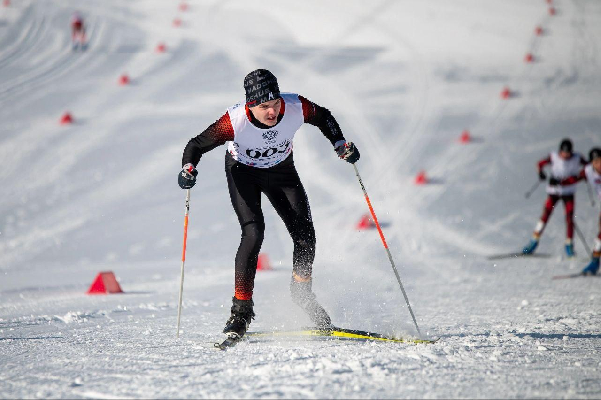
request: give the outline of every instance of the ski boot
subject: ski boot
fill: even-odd
[[[571,239],[567,239],[569,240],[566,240],[565,247],[566,256],[569,258],[573,258],[575,255],[574,249],[573,248],[573,244]]]
[[[537,238],[532,238],[529,243],[529,244],[524,247],[522,251],[523,254],[525,255],[529,255],[533,254],[538,245],[539,242]]]
[[[312,280],[310,279],[304,282],[295,280],[292,276],[290,287],[291,295],[293,302],[303,309],[306,312],[317,329],[321,331],[331,331],[333,328],[329,315],[320,304],[316,301],[316,297],[312,290]]]
[[[232,300],[233,304],[231,308],[231,315],[227,322],[223,331],[229,338],[241,338],[246,332],[251,322],[255,315],[253,311],[253,306],[254,304],[252,300],[240,300],[234,297]]]
[[[599,269],[600,263],[600,258],[598,257],[593,257],[590,263],[583,269],[582,274],[586,276],[591,275],[596,275]]]

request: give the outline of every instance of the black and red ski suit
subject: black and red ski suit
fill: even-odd
[[[238,218],[242,231],[240,244],[235,259],[235,297],[240,300],[250,300],[252,297],[258,257],[264,236],[265,223],[261,207],[261,193],[265,194],[283,221],[294,243],[293,262],[293,273],[302,278],[310,278],[312,271],[312,266],[315,256],[316,237],[307,196],[296,170],[292,152],[285,160],[270,168],[256,168],[237,161],[226,150],[225,169],[231,201]],[[203,154],[234,139],[234,129],[227,111],[218,120],[197,136],[190,140],[184,150],[181,166],[190,163],[196,166]],[[302,106],[304,122],[317,126],[332,145],[344,140],[340,127],[328,109],[315,104],[299,95]],[[246,115],[252,124],[261,129],[273,128],[258,122],[246,105]],[[279,124],[285,113],[285,104],[282,98],[282,105],[278,119]]]

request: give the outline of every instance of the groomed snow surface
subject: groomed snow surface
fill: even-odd
[[[541,186],[528,201],[523,195],[536,181],[535,162],[556,148],[563,137],[571,137],[580,152],[601,145],[601,2],[594,0],[553,0],[554,16],[544,0],[459,0],[250,2],[213,0],[170,1],[162,0],[10,0],[0,14],[0,398],[601,398],[601,279],[595,278],[551,280],[554,275],[579,271],[590,257],[576,238],[577,259],[563,259],[565,228],[561,204],[551,219],[538,250],[549,258],[487,260],[488,255],[518,251],[527,243],[546,197]],[[362,152],[358,166],[424,335],[441,338],[435,345],[421,345],[330,340],[251,340],[223,353],[212,349],[228,316],[233,292],[233,261],[241,233],[228,197],[223,168],[224,147],[213,150],[200,160],[198,184],[192,189],[181,338],[175,339],[185,194],[175,183],[185,143],[243,97],[242,77],[255,68],[269,68],[278,78],[282,90],[300,93],[331,110],[347,136]],[[417,334],[376,230],[354,230],[367,208],[353,169],[336,156],[317,128],[305,124],[295,139],[295,161],[310,200],[318,238],[313,289],[338,326],[404,336]],[[282,222],[265,199],[266,236],[262,251],[268,255],[275,270],[257,273],[253,330],[296,329],[309,323],[288,297],[293,247]],[[585,186],[579,185],[576,220],[589,245],[597,234],[599,209],[590,206]],[[84,293],[99,271],[114,271],[125,294],[89,296]],[[77,8],[88,24],[89,48],[84,52],[71,52],[69,18]],[[464,128],[475,138],[468,145],[457,142]],[[426,171],[430,184],[414,185],[419,170]],[[60,126],[59,119],[68,110],[75,123]],[[130,85],[117,84],[122,73],[131,77]],[[506,85],[513,93],[506,101],[499,96]],[[164,54],[154,51],[159,42],[167,46]],[[528,51],[535,55],[532,63],[523,62]]]

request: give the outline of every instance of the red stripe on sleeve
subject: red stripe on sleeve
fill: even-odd
[[[543,159],[538,162],[538,167],[539,171],[542,170],[543,167],[548,164],[551,163],[551,159],[550,154],[547,158]]]
[[[233,127],[231,123],[230,117],[227,111],[220,119],[216,121],[209,131],[209,136],[217,142],[221,142],[232,141],[234,138],[234,131]]]
[[[304,119],[304,122],[309,123],[307,122],[312,121],[315,116],[316,111],[315,106],[316,105],[304,97],[299,95],[299,100],[301,101]]]

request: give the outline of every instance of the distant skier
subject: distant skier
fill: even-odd
[[[568,257],[574,257],[573,240],[573,229],[574,231],[573,219],[575,204],[574,196],[576,189],[576,184],[563,186],[550,183],[547,187],[548,196],[540,219],[535,228],[531,241],[523,249],[523,254],[532,254],[538,246],[540,237],[555,206],[558,201],[562,200],[564,204],[566,216],[566,233],[565,252]],[[547,164],[551,164],[551,177],[560,180],[578,174],[581,166],[586,164],[586,160],[578,153],[573,152],[573,146],[570,139],[563,139],[560,144],[559,151],[550,153],[548,157],[538,162],[538,173],[541,181],[547,180],[547,176],[543,169]]]
[[[559,181],[552,178],[550,182],[553,184],[572,185],[581,180],[587,180],[597,193],[601,203],[601,148],[595,147],[589,153],[589,160],[590,164],[583,168],[577,176],[573,176]],[[594,242],[591,262],[583,269],[582,274],[587,275],[596,275],[599,269],[601,250],[601,212],[599,218],[599,233]]]
[[[84,20],[81,14],[77,11],[72,14],[71,20],[71,27],[72,49],[75,50],[79,47],[81,49],[85,49],[85,31]]]
[[[231,201],[242,230],[241,240],[235,259],[235,294],[232,300],[231,315],[222,331],[232,338],[242,338],[254,316],[252,296],[258,256],[264,236],[265,223],[261,205],[261,193],[265,194],[283,221],[294,243],[293,269],[290,287],[292,298],[309,316],[318,329],[327,330],[332,328],[330,316],[317,301],[312,289],[312,265],[314,260],[316,239],[308,199],[294,164],[293,155],[293,137],[304,122],[318,127],[333,146],[339,157],[353,164],[361,157],[354,143],[346,141],[337,122],[328,110],[297,94],[280,92],[276,77],[268,70],[258,69],[248,74],[243,81],[247,100],[228,108],[226,113],[204,131],[190,140],[184,150],[182,161],[183,169],[178,175],[178,182],[181,188],[186,189],[193,187],[196,181],[197,172],[196,167],[202,155],[222,144],[228,143],[225,159],[225,170]]]

